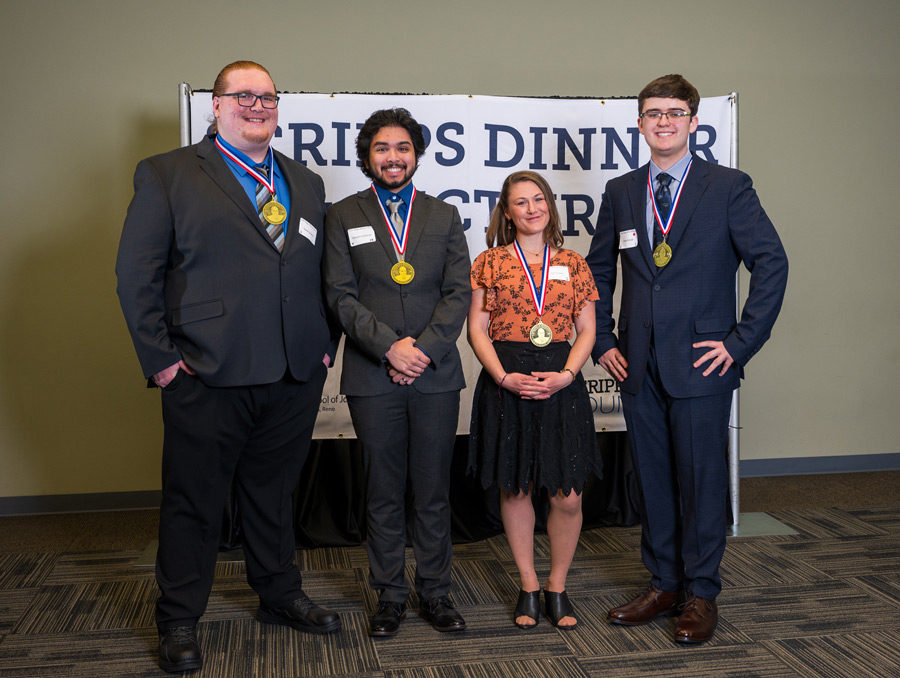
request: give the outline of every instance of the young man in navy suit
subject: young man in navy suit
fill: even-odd
[[[607,183],[588,257],[601,299],[597,303],[597,338],[592,358],[621,384],[623,407],[636,473],[642,494],[642,558],[651,575],[650,586],[626,605],[609,610],[608,619],[618,625],[639,625],[663,615],[679,614],[674,640],[680,643],[703,643],[713,636],[718,620],[716,598],[721,590],[719,567],[725,548],[727,521],[727,443],[731,400],[747,362],[766,342],[783,302],[789,267],[784,249],[746,174],[694,157],[689,152],[690,135],[698,128],[699,93],[680,75],[666,75],[648,84],[638,96],[638,126],[651,151],[651,163]],[[751,272],[750,293],[737,320],[734,277],[741,263]],[[622,296],[617,337],[613,332],[612,302],[617,276],[617,259],[622,263]]]
[[[156,574],[161,594],[156,604],[160,668],[172,672],[192,671],[203,665],[195,627],[205,608],[212,584],[225,503],[233,492],[239,511],[248,582],[259,596],[258,621],[289,626],[309,633],[327,633],[341,628],[339,614],[317,607],[304,593],[296,564],[291,494],[307,455],[327,369],[337,347],[324,313],[320,278],[326,196],[320,176],[269,147],[278,123],[278,95],[268,71],[257,63],[244,61],[230,64],[221,71],[213,87],[214,130],[197,144],[140,161],[134,176],[135,193],[125,220],[116,266],[119,298],[145,378],[161,391],[164,428],[162,496]]]

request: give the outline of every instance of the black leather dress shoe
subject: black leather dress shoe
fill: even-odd
[[[368,635],[375,637],[387,637],[395,635],[399,630],[401,622],[406,619],[406,605],[403,603],[399,603],[387,601],[379,601],[374,614],[370,619]]]
[[[301,592],[300,597],[284,607],[274,608],[267,606],[261,600],[257,613],[258,622],[288,626],[300,631],[315,634],[325,634],[341,629],[341,620],[338,613],[319,607],[311,601],[305,593]]]
[[[430,623],[433,625],[436,630],[443,632],[453,632],[466,630],[466,623],[462,616],[454,607],[448,596],[438,596],[426,602],[420,602],[419,614]]]
[[[159,640],[159,665],[162,670],[172,673],[178,673],[196,670],[202,668],[202,654],[197,639],[195,626],[185,626],[172,628],[160,633]]]

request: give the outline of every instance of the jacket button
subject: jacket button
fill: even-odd
[[[651,326],[651,322],[647,321],[646,320],[643,324],[645,328],[650,328]]]
[[[290,301],[290,297],[286,295],[284,297],[283,295],[282,301],[286,303]]]
[[[655,291],[659,291],[661,289],[660,285],[656,284],[658,285],[654,285],[654,289]]]

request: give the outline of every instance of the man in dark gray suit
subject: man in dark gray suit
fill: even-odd
[[[374,637],[395,635],[405,615],[410,588],[404,573],[406,534],[405,497],[408,480],[412,490],[412,540],[417,566],[414,584],[420,600],[420,613],[440,631],[462,631],[466,624],[449,599],[452,552],[450,536],[449,472],[458,420],[459,393],[465,384],[456,342],[468,310],[471,293],[469,280],[470,258],[457,208],[416,190],[411,180],[426,146],[421,126],[402,108],[373,112],[360,131],[356,149],[363,173],[374,181],[372,186],[335,204],[328,210],[324,264],[326,300],[346,335],[340,391],[346,394],[354,428],[362,444],[367,478],[367,542],[371,585],[380,595],[368,632]]]
[[[784,249],[746,174],[705,161],[688,153],[690,136],[698,126],[699,92],[680,75],[667,75],[648,84],[638,97],[639,128],[651,150],[651,163],[607,183],[588,259],[601,297],[597,304],[597,338],[592,357],[621,383],[622,402],[636,473],[642,492],[642,559],[651,575],[650,587],[627,604],[610,610],[607,617],[614,624],[639,625],[663,615],[680,613],[673,640],[680,643],[703,643],[713,636],[718,620],[716,598],[721,589],[719,570],[726,539],[728,423],[733,390],[739,386],[744,366],[768,338],[781,307],[787,282],[788,264]],[[734,277],[741,263],[751,272],[749,295],[737,320]],[[613,333],[612,305],[617,259],[622,263],[622,295],[617,338]]]
[[[172,673],[200,669],[203,660],[195,633],[212,585],[224,507],[233,487],[239,514],[249,584],[259,594],[258,620],[313,633],[328,633],[341,627],[339,616],[312,603],[301,588],[301,576],[296,566],[291,494],[307,455],[325,376],[336,346],[324,312],[320,272],[325,193],[322,180],[304,166],[269,148],[278,121],[278,96],[268,71],[254,62],[234,62],[220,72],[213,89],[214,131],[197,144],[140,161],[134,178],[135,193],[124,224],[116,267],[120,302],[148,385],[161,388],[164,429],[162,493],[156,575],[161,593],[157,603],[160,667]]]

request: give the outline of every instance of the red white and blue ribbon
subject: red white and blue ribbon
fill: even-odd
[[[248,165],[237,156],[222,145],[217,136],[215,139],[215,143],[219,150],[266,187],[272,195],[272,199],[275,200],[274,163],[273,152],[271,146],[268,150],[267,164],[270,169],[270,177],[267,179],[252,167]]]
[[[546,293],[549,277],[549,255],[550,249],[548,244],[545,244],[543,256],[543,262],[540,289],[538,290],[537,284],[525,259],[524,253],[521,248],[517,240],[514,240],[514,245],[515,251],[521,265],[526,274],[526,278],[538,317],[541,318],[543,311],[546,298]]]
[[[403,257],[407,245],[409,233],[409,226],[413,203],[417,193],[414,187],[412,193],[408,206],[406,218],[402,231],[398,234],[384,204],[383,205],[373,184],[371,188],[376,195],[377,201],[380,207],[384,217],[394,246],[399,256]]]
[[[693,161],[692,157],[684,171],[677,191],[673,200],[673,205],[665,224],[663,224],[659,213],[651,180],[650,172],[648,169],[648,185],[649,195],[653,198],[651,202],[656,221],[659,226],[664,237],[667,235],[671,227],[684,185],[684,181],[687,175]]]

